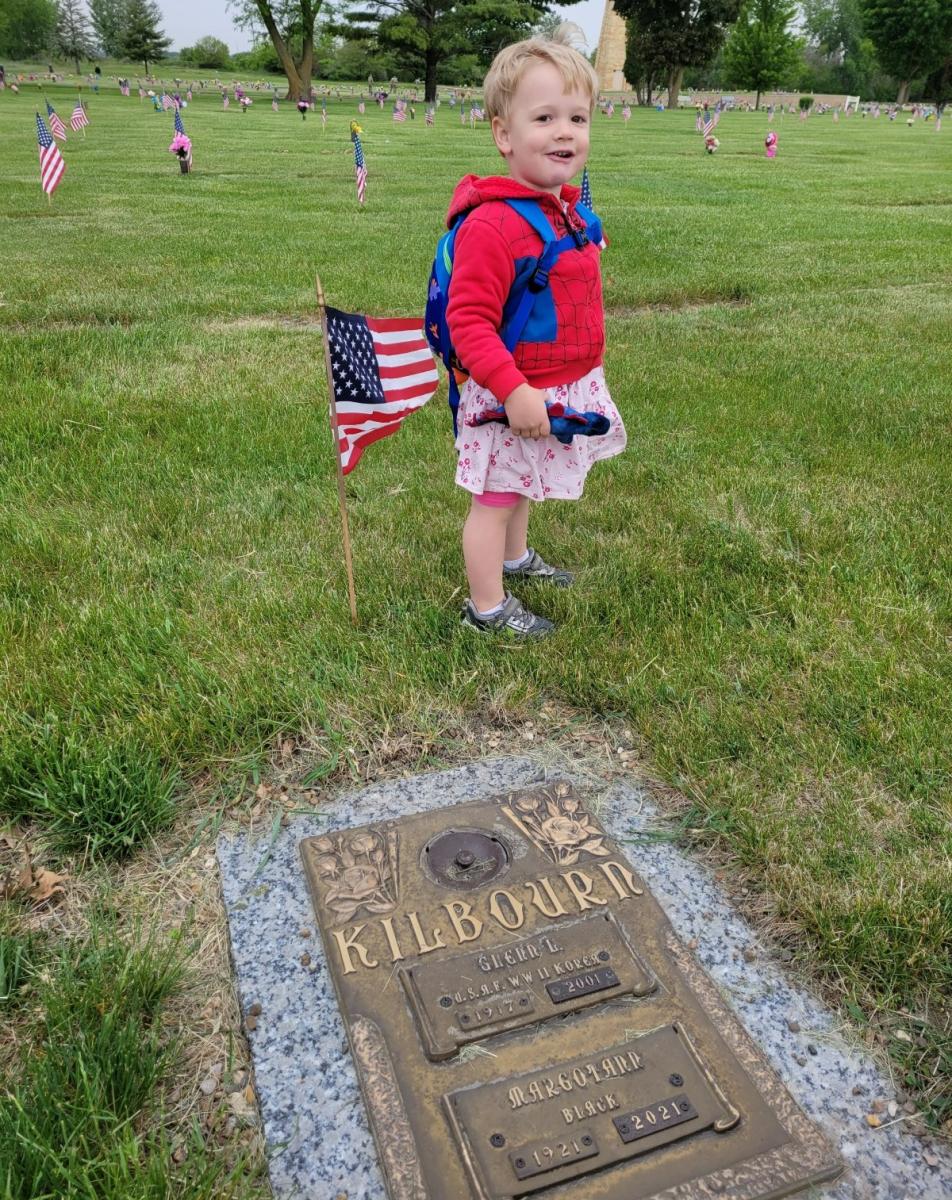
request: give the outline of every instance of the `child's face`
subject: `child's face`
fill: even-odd
[[[582,170],[588,156],[591,107],[589,94],[578,91],[566,92],[563,78],[555,66],[547,62],[540,62],[527,69],[512,96],[508,117],[493,117],[492,132],[497,146],[507,161],[510,177],[527,186],[559,196],[562,185]]]

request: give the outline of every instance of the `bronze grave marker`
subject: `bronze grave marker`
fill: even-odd
[[[558,783],[305,840],[301,847],[313,902],[391,1200],[564,1200],[702,1200],[766,1200],[836,1176],[841,1164],[822,1135],[804,1116],[628,863],[567,782]]]

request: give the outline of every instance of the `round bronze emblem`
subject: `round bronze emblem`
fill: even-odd
[[[510,853],[504,842],[498,836],[475,830],[447,830],[431,839],[423,848],[422,863],[425,870],[436,882],[450,888],[471,889],[482,886],[498,876],[509,865]]]

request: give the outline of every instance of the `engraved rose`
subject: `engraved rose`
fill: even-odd
[[[542,831],[548,840],[558,845],[575,845],[587,839],[588,832],[585,826],[580,822],[569,817],[561,816],[559,817],[551,817],[542,822],[541,827]]]
[[[577,797],[572,794],[568,785],[559,784],[539,795],[522,796],[513,801],[512,809],[504,810],[524,832],[559,865],[571,865],[578,861],[580,854],[584,852],[600,857],[608,854],[601,831],[597,828]]]
[[[362,834],[353,838],[350,843],[351,850],[356,854],[367,854],[375,847],[375,840],[373,836],[369,834]]]
[[[377,868],[367,865],[355,865],[344,870],[340,879],[340,894],[356,901],[360,901],[367,898],[380,888],[381,881]]]
[[[326,854],[317,858],[315,862],[315,868],[321,875],[327,877],[336,875],[339,868],[339,862],[333,854]]]

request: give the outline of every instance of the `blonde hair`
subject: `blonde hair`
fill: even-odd
[[[598,88],[597,75],[588,60],[567,42],[569,33],[560,27],[552,39],[534,37],[507,46],[496,55],[485,78],[483,86],[485,108],[489,119],[508,116],[512,98],[522,78],[531,67],[540,63],[548,63],[554,66],[562,76],[566,91],[577,91],[589,94],[591,109],[594,109]]]

